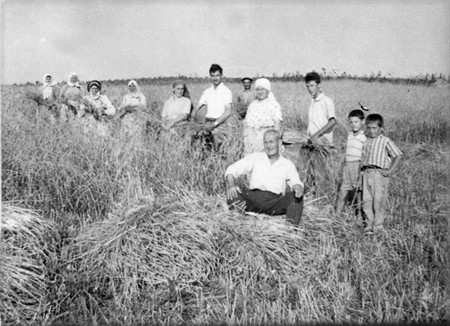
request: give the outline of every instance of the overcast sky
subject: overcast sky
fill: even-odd
[[[219,63],[228,77],[264,75],[298,71],[303,74],[312,69],[320,71],[322,67],[330,70],[334,67],[352,74],[368,74],[379,71],[396,76],[409,76],[428,73],[450,73],[449,56],[450,6],[448,1],[431,0],[415,1],[279,1],[164,1],[25,1],[2,1],[2,83],[9,83],[41,80],[44,73],[52,73],[57,80],[63,80],[70,71],[77,71],[82,80],[187,75],[207,76],[210,63]]]

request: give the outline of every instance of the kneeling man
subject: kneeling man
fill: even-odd
[[[264,133],[264,148],[265,152],[258,152],[250,154],[228,167],[225,173],[227,184],[227,202],[230,207],[244,203],[246,211],[261,213],[272,215],[279,215],[286,214],[286,219],[294,225],[298,225],[300,221],[303,209],[303,184],[300,180],[299,175],[293,163],[280,155],[279,150],[281,146],[281,134],[276,130],[271,129]],[[250,180],[249,191],[245,192],[241,191],[235,184],[235,179],[244,174],[250,174]],[[290,191],[286,192],[286,185],[290,186]]]

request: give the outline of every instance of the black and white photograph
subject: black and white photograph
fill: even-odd
[[[277,0],[129,0],[25,0],[1,0],[1,130],[0,325],[315,325],[442,324],[450,322],[450,196],[449,192],[450,138],[450,2],[446,0]]]

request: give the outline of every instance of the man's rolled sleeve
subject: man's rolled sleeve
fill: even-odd
[[[232,93],[228,88],[224,94],[224,99],[225,105],[231,105],[232,103],[232,97],[233,97]]]
[[[287,178],[287,183],[292,191],[293,186],[298,185],[302,186],[300,187],[304,187],[304,186],[294,165],[295,164],[290,164],[288,169]]]
[[[326,98],[326,108],[327,116],[328,120],[334,118],[336,118],[335,113],[335,106],[333,102],[330,98]]]
[[[225,173],[225,177],[228,175],[233,175],[234,178],[238,178],[240,176],[244,174],[252,173],[253,163],[251,159],[251,155],[248,155],[228,167]]]
[[[207,91],[209,90],[205,90],[202,95],[198,103],[198,105],[199,107],[203,105],[207,105]]]

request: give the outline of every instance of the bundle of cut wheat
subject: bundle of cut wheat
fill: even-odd
[[[300,144],[307,148],[311,150],[319,150],[317,151],[328,153],[336,147],[334,145],[319,139],[316,142],[312,143],[309,140],[310,137],[303,133],[292,129],[288,129],[283,132],[282,137],[283,144],[287,145],[294,144]]]
[[[111,318],[108,311],[114,311],[115,316],[127,316],[134,322],[142,322],[145,315],[138,312],[151,309],[153,315],[164,319],[182,306],[186,314],[195,315],[197,307],[204,302],[220,310],[230,286],[237,289],[243,288],[248,289],[248,295],[269,300],[273,293],[266,292],[270,283],[274,290],[286,284],[297,284],[303,267],[301,254],[308,254],[309,245],[304,236],[308,231],[302,228],[296,229],[289,226],[282,218],[269,216],[259,219],[228,210],[223,199],[186,191],[175,198],[171,195],[154,204],[120,207],[104,221],[88,226],[82,230],[70,247],[67,269],[72,272],[73,278],[67,285],[73,294],[74,306],[89,301],[96,314]],[[307,214],[314,214],[313,210],[306,209]],[[311,215],[309,223],[316,223]]]
[[[3,203],[2,208],[1,236],[0,247],[1,264],[0,273],[0,312],[1,320],[6,323],[32,323],[41,320],[47,309],[47,301],[50,282],[49,275],[55,262],[55,255],[54,226],[52,222],[41,217],[33,211]]]

